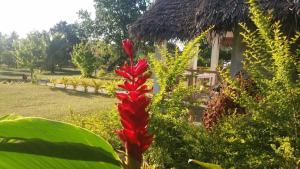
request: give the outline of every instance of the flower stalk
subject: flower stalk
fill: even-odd
[[[118,104],[118,110],[121,118],[121,122],[123,129],[117,131],[118,136],[123,143],[126,150],[127,157],[126,164],[129,169],[140,169],[143,162],[142,155],[149,147],[152,142],[153,137],[148,131],[149,114],[148,107],[151,100],[145,95],[152,90],[144,83],[150,78],[150,74],[146,72],[148,72],[148,62],[144,59],[138,60],[137,64],[134,65],[133,55],[133,42],[127,39],[122,41],[123,48],[125,52],[130,58],[130,65],[126,63],[120,69],[115,71],[115,73],[125,78],[124,83],[118,86],[125,91],[116,94],[117,98],[121,101]]]

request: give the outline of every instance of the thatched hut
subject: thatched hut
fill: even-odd
[[[239,22],[244,22],[252,26],[249,16],[248,4],[246,0],[166,0],[156,0],[155,2],[145,14],[140,17],[130,28],[130,34],[139,39],[157,41],[169,40],[172,39],[177,38],[181,40],[189,40],[198,35],[202,31],[206,29],[211,25],[215,25],[213,34],[216,35],[212,41],[212,62],[211,67],[215,68],[218,60],[220,38],[219,33],[233,32],[233,40],[232,45],[233,47],[231,65],[231,74],[233,75],[241,69],[241,56],[243,49],[242,40],[239,34],[239,27],[237,26]],[[259,3],[263,10],[273,10],[273,13],[276,19],[280,19],[283,23],[287,23],[285,28],[287,34],[293,34],[296,30],[300,30],[300,0],[260,0]]]
[[[198,33],[196,28],[195,15],[198,9],[197,7],[199,3],[198,0],[156,0],[154,4],[151,5],[150,9],[143,14],[130,28],[130,33],[137,38],[146,40],[159,41],[167,40],[177,38],[184,40],[191,39]]]

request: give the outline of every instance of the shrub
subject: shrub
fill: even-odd
[[[78,86],[79,86],[81,81],[79,77],[71,77],[73,78],[69,78],[68,83],[73,86],[73,89],[76,90]]]
[[[84,92],[88,92],[88,88],[90,84],[90,79],[85,78],[81,78],[80,81],[80,85],[84,88]]]
[[[97,58],[93,53],[91,45],[88,43],[82,43],[75,45],[75,46],[72,53],[72,61],[80,70],[83,77],[91,77],[93,73],[97,68]]]
[[[117,89],[118,84],[122,84],[121,83],[120,81],[113,80],[111,81],[106,81],[105,85],[105,89],[108,95],[112,97],[113,95],[114,97]]]
[[[202,151],[203,142],[205,135],[202,127],[193,124],[184,119],[176,118],[171,115],[164,114],[156,112],[151,117],[151,122],[150,131],[156,134],[152,145],[146,155],[145,159],[148,163],[153,164],[159,169],[172,168],[185,169],[189,169],[194,168],[187,164],[189,158],[203,159],[201,149]],[[195,168],[199,167],[194,167]]]
[[[94,87],[96,95],[97,94],[99,93],[99,89],[102,87],[103,83],[101,80],[93,79],[91,81],[91,85]]]
[[[205,36],[206,31],[193,41],[189,42],[188,44],[184,49],[182,53],[176,51],[174,55],[169,53],[167,49],[161,48],[160,49],[161,60],[155,58],[154,54],[150,55],[150,60],[151,70],[156,77],[160,90],[157,94],[154,95],[151,107],[152,116],[151,117],[150,128],[151,132],[155,133],[154,142],[145,158],[149,163],[155,165],[158,169],[171,168],[181,168],[179,169],[191,168],[187,162],[189,158],[200,159],[201,153],[199,152],[199,148],[204,137],[203,131],[201,127],[194,125],[188,121],[188,112],[191,107],[199,105],[199,103],[191,100],[195,92],[200,90],[195,88],[187,86],[181,83],[182,75],[187,67],[190,60],[199,50],[196,46]]]
[[[59,82],[63,84],[65,89],[66,89],[69,83],[70,79],[67,77],[63,77],[58,81],[61,81]]]
[[[97,73],[96,77],[98,78],[103,77],[107,74],[106,73],[103,69],[100,69]]]
[[[53,78],[51,78],[50,77],[49,82],[53,84],[53,85],[55,88],[58,83],[58,80]]]
[[[238,92],[224,91],[236,103],[245,108],[247,115],[237,115],[222,119],[217,125],[208,135],[208,139],[205,143],[210,149],[210,153],[202,153],[210,156],[209,162],[221,164],[225,168],[297,168],[297,163],[300,157],[300,139],[299,135],[300,123],[300,88],[299,77],[294,77],[296,69],[299,65],[299,59],[292,47],[300,34],[296,33],[296,37],[290,38],[281,33],[281,26],[280,22],[270,23],[271,17],[261,12],[255,0],[249,0],[251,19],[257,27],[257,31],[252,31],[247,28],[245,24],[241,24],[244,30],[242,35],[247,47],[245,52],[244,69],[247,73],[248,77],[254,82],[259,99],[247,91],[238,80],[229,79],[229,75],[225,76],[230,89]]]
[[[98,112],[82,112],[78,113],[73,111],[74,110],[70,110],[70,115],[67,120],[69,122],[78,126],[85,128],[102,137],[110,143],[116,149],[122,149],[122,147],[121,143],[114,132],[116,130],[120,128],[121,126],[119,119],[118,113],[116,109],[117,108],[113,108],[115,109]]]

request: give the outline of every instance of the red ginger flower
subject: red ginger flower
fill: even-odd
[[[118,108],[120,115],[123,128],[124,129],[116,131],[119,137],[123,142],[125,146],[128,157],[135,159],[138,165],[141,165],[142,161],[142,155],[149,147],[153,140],[153,136],[148,133],[149,112],[147,108],[150,104],[150,100],[145,94],[151,91],[145,83],[150,77],[150,75],[146,73],[148,69],[147,61],[143,59],[138,61],[136,65],[133,64],[133,43],[128,39],[123,41],[123,47],[125,51],[130,58],[130,66],[126,63],[120,69],[115,71],[115,72],[126,79],[122,85],[118,86],[126,91],[122,93],[117,93],[117,98],[121,101],[118,105]]]
[[[122,41],[122,44],[123,48],[128,56],[131,58],[133,58],[133,42],[131,40],[127,39],[126,39]]]

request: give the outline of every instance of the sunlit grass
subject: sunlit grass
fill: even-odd
[[[0,115],[3,115],[12,113],[19,114],[25,116],[35,116],[48,118],[52,119],[56,119],[60,120],[69,115],[71,109],[74,113],[78,112],[99,112],[108,110],[112,109],[115,104],[115,99],[93,94],[78,92],[71,90],[56,89],[45,86],[40,86],[28,83],[15,83],[13,84],[0,84]]]

